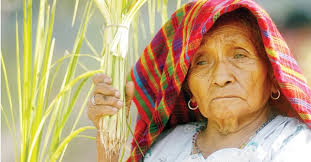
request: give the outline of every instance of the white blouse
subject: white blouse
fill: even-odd
[[[296,119],[279,115],[278,115],[252,138],[243,149],[233,148],[227,148],[218,150],[210,155],[205,159],[201,153],[191,154],[192,150],[192,137],[203,123],[195,122],[179,125],[176,127],[165,131],[161,133],[157,140],[147,152],[144,158],[143,162],[303,162],[311,162],[311,131],[307,126]]]

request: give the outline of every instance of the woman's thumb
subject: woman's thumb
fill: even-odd
[[[134,85],[133,81],[130,81],[126,83],[125,90],[125,95],[126,95],[125,99],[126,101],[127,115],[127,117],[130,109],[131,103],[131,102],[133,98],[134,94]]]

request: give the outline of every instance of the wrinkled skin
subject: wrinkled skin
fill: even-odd
[[[265,54],[256,49],[258,41],[253,39],[254,38],[252,30],[247,26],[242,23],[235,21],[230,21],[217,27],[207,33],[203,38],[202,43],[191,61],[191,65],[187,79],[188,85],[192,95],[191,100],[199,105],[199,110],[202,115],[209,120],[206,130],[199,134],[197,142],[202,144],[199,148],[206,156],[216,150],[226,147],[237,147],[248,139],[258,127],[266,121],[269,110],[269,106],[266,104],[271,94],[277,92],[275,85],[268,72],[268,63],[260,56]]]

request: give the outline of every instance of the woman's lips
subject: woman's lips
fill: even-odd
[[[211,100],[217,100],[230,99],[241,99],[241,97],[237,96],[219,96],[221,97],[216,97]]]

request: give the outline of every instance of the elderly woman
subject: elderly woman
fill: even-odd
[[[196,161],[238,162],[249,161],[253,162],[270,161],[276,162],[291,161],[310,161],[309,155],[311,148],[311,93],[297,64],[284,41],[267,13],[251,0],[204,0],[190,3],[175,12],[167,23],[162,27],[131,71],[131,79],[126,88],[128,107],[133,97],[138,111],[138,115],[132,147],[132,153],[127,161],[147,161],[153,162],[160,161],[177,162]],[[89,117],[96,126],[100,116],[115,114],[120,104],[118,91],[111,87],[111,79],[105,75],[98,75],[94,77],[95,87],[94,91],[95,101],[90,99],[88,113]],[[98,161],[107,161],[103,148],[98,141]],[[117,160],[118,154],[112,160]]]

